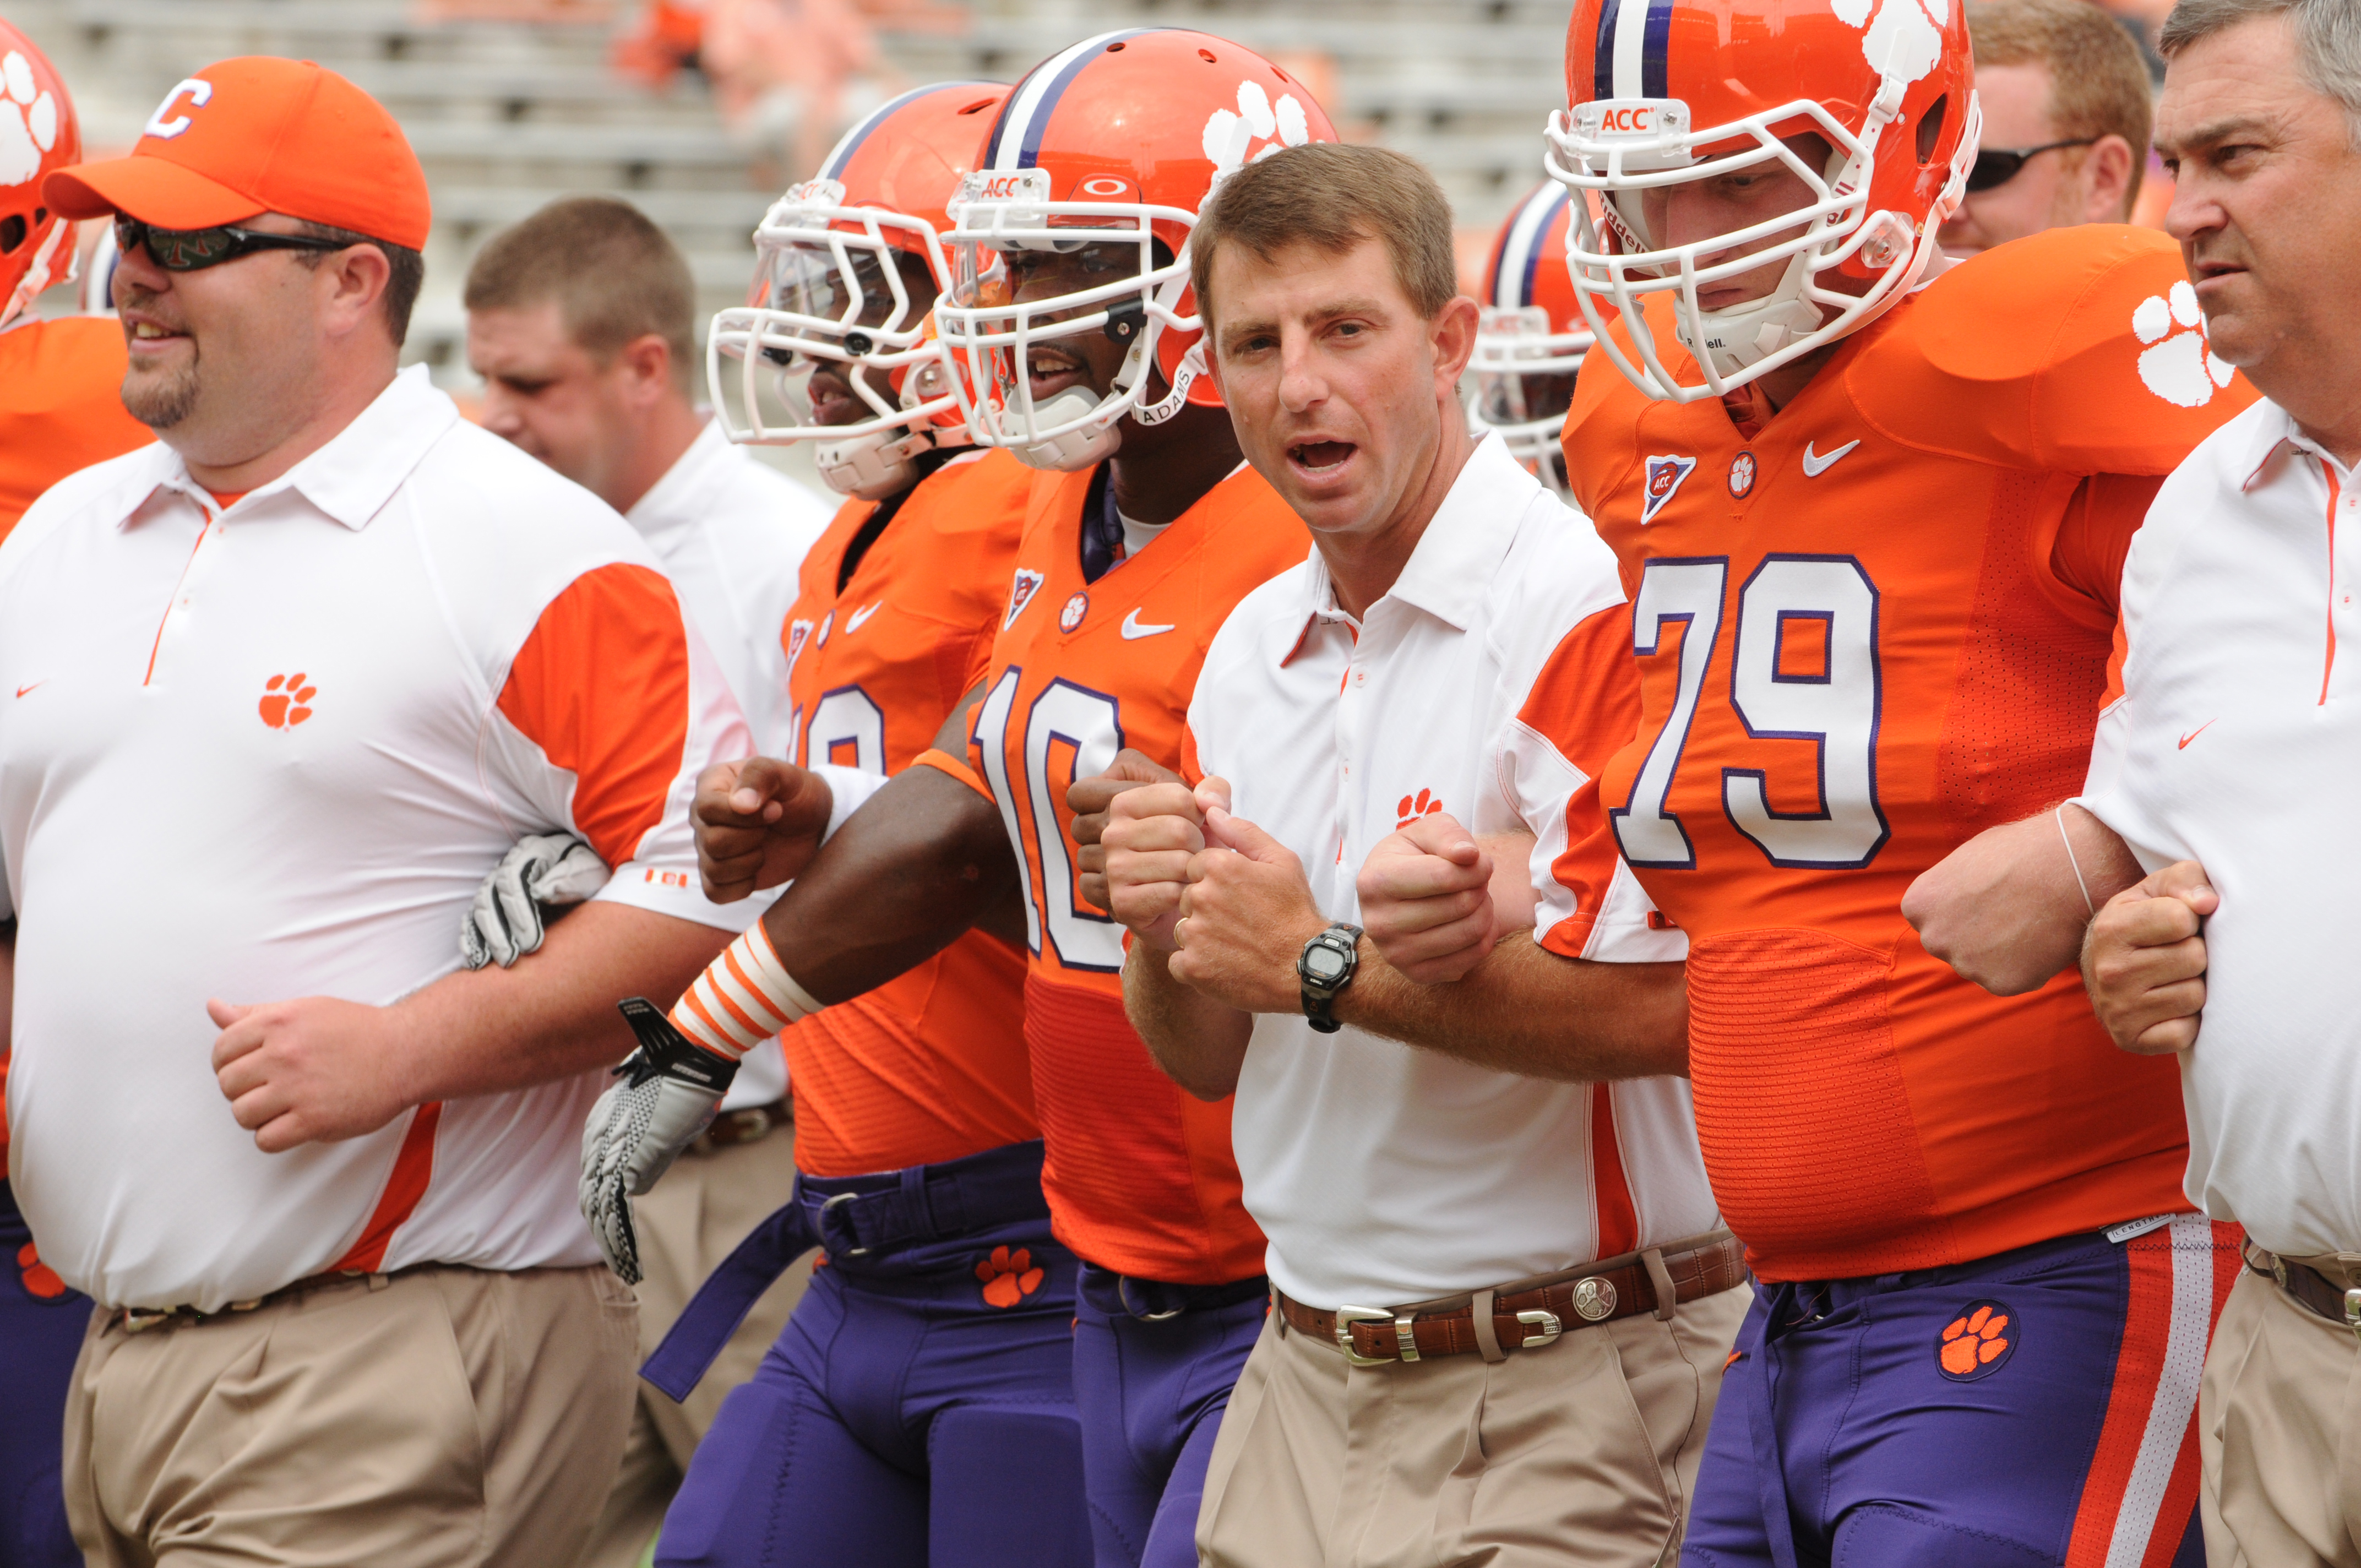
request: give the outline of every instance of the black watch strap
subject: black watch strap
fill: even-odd
[[[1302,1011],[1315,1032],[1333,1034],[1342,1027],[1332,1013],[1334,998],[1351,982],[1358,969],[1357,943],[1363,933],[1361,927],[1337,921],[1306,942],[1297,960]]]

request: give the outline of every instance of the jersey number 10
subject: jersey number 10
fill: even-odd
[[[1084,905],[1077,895],[1076,871],[1065,828],[1071,817],[1065,797],[1067,783],[1104,773],[1124,744],[1117,699],[1062,679],[1053,680],[1033,698],[1024,721],[1021,751],[1013,771],[1006,740],[1023,672],[1011,665],[978,707],[972,736],[1013,846],[1023,859],[1028,820],[1031,842],[1038,847],[1038,890],[1028,869],[1025,878],[1028,944],[1036,955],[1043,952],[1044,925],[1060,963],[1068,969],[1119,973],[1123,964],[1123,933],[1109,916]],[[1071,748],[1071,762],[1063,770],[1055,765],[1056,752]]]
[[[1882,695],[1878,654],[1878,591],[1859,562],[1850,556],[1784,554],[1765,557],[1740,591],[1728,683],[1729,707],[1750,739],[1812,741],[1817,756],[1817,809],[1783,813],[1770,806],[1765,769],[1729,766],[1721,769],[1721,804],[1730,822],[1775,866],[1850,870],[1868,865],[1891,835],[1875,793]],[[1679,817],[1665,809],[1719,643],[1729,560],[1724,557],[1649,560],[1634,604],[1634,650],[1643,659],[1663,651],[1667,625],[1683,622],[1675,701],[1642,762],[1626,806],[1609,811],[1625,861],[1636,867],[1694,869],[1695,847]],[[1795,672],[1789,637],[1807,635],[1816,627],[1823,652],[1817,671]]]

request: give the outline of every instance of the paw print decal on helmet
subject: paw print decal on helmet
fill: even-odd
[[[43,156],[56,147],[60,125],[60,106],[53,93],[38,87],[30,60],[22,53],[12,49],[0,58],[0,186],[27,182],[41,168]]]
[[[2150,391],[2174,405],[2191,409],[2207,404],[2217,391],[2230,385],[2235,368],[2213,355],[2193,287],[2187,280],[2176,281],[2166,295],[2147,297],[2133,312],[2133,334],[2145,347],[2137,361],[2140,378]]]
[[[1905,82],[1915,82],[1931,71],[1942,56],[1943,28],[1950,16],[1949,0],[1831,0],[1830,10],[1848,26],[1865,28],[1861,43],[1864,58],[1872,70],[1897,76]]]
[[[1215,167],[1215,180],[1285,148],[1304,145],[1312,138],[1304,107],[1292,93],[1283,93],[1274,106],[1261,84],[1249,81],[1239,83],[1236,112],[1216,108],[1207,120],[1202,136],[1202,150]],[[1257,140],[1266,143],[1250,159],[1246,154]]]

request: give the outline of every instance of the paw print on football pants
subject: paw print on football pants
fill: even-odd
[[[1942,1371],[1950,1378],[1963,1380],[1983,1376],[1995,1369],[2015,1347],[2016,1335],[2011,1332],[2014,1317],[1998,1301],[1978,1301],[1942,1329],[1937,1354]]]
[[[2134,334],[2147,346],[2138,357],[2138,370],[2143,382],[2153,393],[2176,405],[2191,409],[2208,403],[2218,389],[2228,387],[2235,368],[2213,355],[2193,287],[2186,280],[2174,283],[2165,296],[2149,296],[2135,309],[2132,321]]]
[[[16,1257],[23,1288],[28,1295],[39,1299],[56,1299],[67,1294],[67,1287],[54,1270],[38,1258],[36,1244],[27,1241],[19,1249]]]
[[[995,1247],[990,1255],[977,1263],[975,1273],[983,1283],[983,1296],[986,1303],[1000,1309],[1011,1308],[1041,1288],[1045,1270],[1033,1266],[1028,1248]]]
[[[260,717],[266,724],[274,729],[291,728],[307,720],[314,712],[309,704],[316,695],[316,687],[305,684],[306,675],[300,672],[292,674],[270,676],[267,684],[266,694],[259,701]]]
[[[20,51],[11,50],[0,57],[0,187],[25,183],[39,171],[43,155],[55,148],[60,126],[59,106],[52,93],[38,89],[30,61]]]
[[[1420,789],[1414,796],[1407,795],[1401,797],[1398,805],[1398,830],[1405,829],[1422,817],[1440,812],[1444,809],[1442,801],[1426,789]]]

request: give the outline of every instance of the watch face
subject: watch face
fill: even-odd
[[[1307,950],[1303,957],[1304,966],[1313,980],[1324,981],[1340,978],[1345,970],[1345,960],[1343,955],[1325,946],[1313,946]]]

